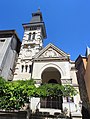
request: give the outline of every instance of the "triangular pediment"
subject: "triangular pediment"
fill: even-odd
[[[51,44],[49,44],[36,55],[35,54],[35,59],[40,58],[38,59],[47,58],[68,58],[69,60],[69,55],[55,46],[54,45],[50,43]]]

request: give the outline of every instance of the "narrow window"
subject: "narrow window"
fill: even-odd
[[[29,73],[33,72],[32,71],[32,65],[29,65]]]
[[[35,33],[34,31],[32,39],[35,39]]]
[[[25,72],[27,72],[28,66],[27,64],[25,67]]]
[[[21,68],[21,72],[25,71],[24,70],[24,65],[22,65]]]
[[[29,40],[31,40],[31,33],[29,33],[28,41]]]

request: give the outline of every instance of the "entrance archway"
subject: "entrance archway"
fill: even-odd
[[[56,84],[60,84],[61,86],[61,79],[60,81],[61,77],[61,74],[60,73],[56,68],[52,67],[49,67],[47,68],[43,71],[41,76],[42,78],[42,84],[48,83],[52,83],[53,85]],[[41,102],[41,107],[44,108],[48,108],[61,109],[62,111],[62,96],[58,97],[59,96],[54,97],[48,96],[48,97],[43,99],[42,97]]]
[[[54,82],[52,81],[54,81],[59,84],[61,84],[61,79],[60,81],[61,77],[61,74],[60,73],[56,68],[52,67],[49,67],[47,68],[43,71],[41,76],[42,80],[42,84],[47,83],[49,83],[51,80],[53,84]]]

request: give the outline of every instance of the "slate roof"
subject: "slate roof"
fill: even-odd
[[[43,21],[42,14],[40,10],[39,8],[37,11],[38,12],[32,13],[32,20],[31,18],[30,23],[28,23],[22,24],[24,28],[30,27],[28,28],[32,27],[36,27],[35,26],[37,27],[40,26],[42,28],[42,32],[44,40],[46,38],[47,38],[46,30],[45,25]]]
[[[42,22],[43,21],[42,14],[40,11],[40,9],[38,9],[37,12],[33,13],[32,14],[32,18],[30,22],[31,23],[35,23]]]

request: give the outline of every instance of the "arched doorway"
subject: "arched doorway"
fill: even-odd
[[[42,72],[41,77],[42,78],[42,84],[44,84],[44,83],[49,83],[50,81],[52,81],[52,83],[55,83],[53,81],[56,81],[56,83],[61,84],[61,80],[60,79],[61,79],[61,75],[60,72],[58,71],[59,70],[53,67],[49,67],[45,69],[44,71]],[[52,81],[52,80],[54,80]]]
[[[56,84],[60,84],[61,86],[61,79],[60,81],[61,77],[61,74],[60,73],[56,68],[52,67],[50,67],[46,68],[42,73],[42,77],[41,75],[42,79],[42,85],[45,83],[52,83],[53,85]],[[59,96],[53,97],[49,96],[45,98],[42,98],[41,101],[41,107],[44,108],[48,108],[61,109],[62,111],[62,96],[58,97]]]

